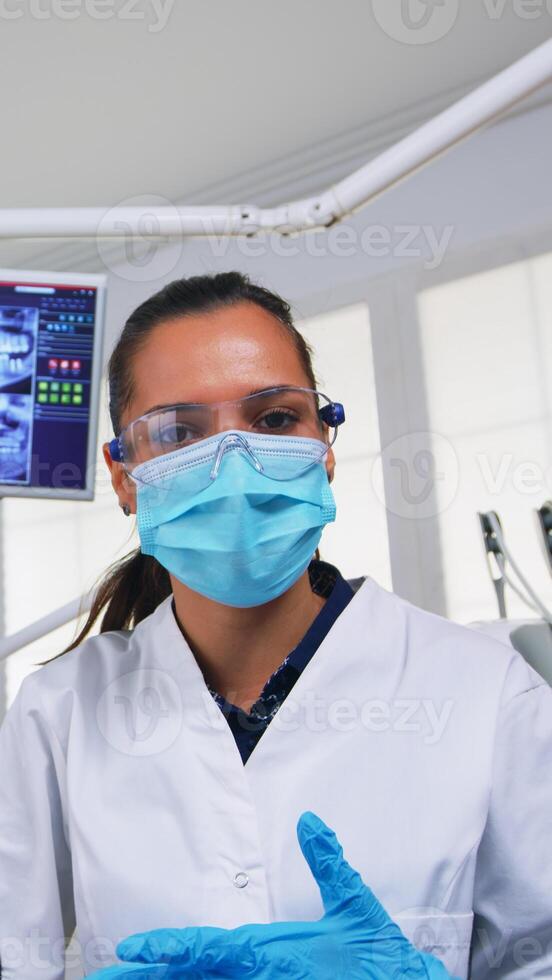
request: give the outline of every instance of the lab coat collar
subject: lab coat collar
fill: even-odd
[[[367,697],[389,699],[400,682],[406,655],[406,614],[401,601],[367,577],[337,620],[304,670],[284,703],[290,711],[308,692],[333,691],[335,697],[344,696],[361,701]],[[169,671],[180,687],[183,702],[201,727],[228,728],[226,720],[209,691],[201,670],[189,645],[180,629],[173,612],[172,594],[163,600],[154,612],[136,627],[133,638],[141,651],[140,659],[148,661],[148,665]],[[270,738],[270,725],[259,745]],[[253,755],[258,756],[258,746]]]

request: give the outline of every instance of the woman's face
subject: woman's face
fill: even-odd
[[[158,407],[183,402],[215,402],[239,399],[256,390],[285,385],[311,387],[290,337],[274,317],[254,303],[244,302],[214,311],[172,319],[157,325],[133,360],[133,396],[121,419],[123,428],[136,418]],[[105,459],[111,471],[113,485],[121,505],[127,503],[135,512],[135,489],[133,481],[126,475],[121,464],[112,462],[107,442],[103,448]],[[335,462],[331,449],[325,458],[328,475],[332,480]]]

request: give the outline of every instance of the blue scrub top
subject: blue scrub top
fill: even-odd
[[[333,565],[319,560],[312,560],[308,570],[312,591],[326,598],[325,603],[303,638],[268,679],[259,697],[248,712],[229,702],[208,685],[210,692],[226,718],[234,737],[243,762],[245,764],[274,716],[333,625],[353,597],[354,591]]]

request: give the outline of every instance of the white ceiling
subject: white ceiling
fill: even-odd
[[[420,116],[424,106],[447,101],[508,64],[552,35],[552,18],[545,6],[502,0],[444,0],[461,8],[450,32],[436,42],[412,46],[390,38],[376,22],[372,0],[177,0],[169,12],[170,0],[104,0],[97,8],[115,15],[103,21],[91,16],[87,0],[5,0],[2,8],[26,13],[13,21],[0,16],[0,81],[3,143],[0,206],[113,205],[135,195],[161,196],[171,201],[183,201],[210,186],[297,154],[358,128],[381,130],[388,120]],[[79,14],[73,21],[54,16],[59,2]],[[13,266],[20,252],[2,246],[0,260]],[[161,7],[170,16],[163,30],[151,30],[159,21]],[[123,18],[124,7],[134,14],[142,19]],[[531,19],[518,14],[531,7]]]

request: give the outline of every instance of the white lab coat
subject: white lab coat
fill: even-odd
[[[133,631],[99,635],[25,678],[0,732],[0,949],[4,980],[61,980],[63,939],[75,926],[87,973],[116,961],[114,944],[127,934],[159,927],[316,919],[323,913],[319,893],[299,849],[294,828],[301,812],[312,809],[334,828],[349,860],[416,944],[439,955],[456,977],[509,979],[552,975],[552,691],[516,652],[485,636],[415,608],[367,579],[326,637],[244,767],[232,735],[174,618],[170,597]]]

